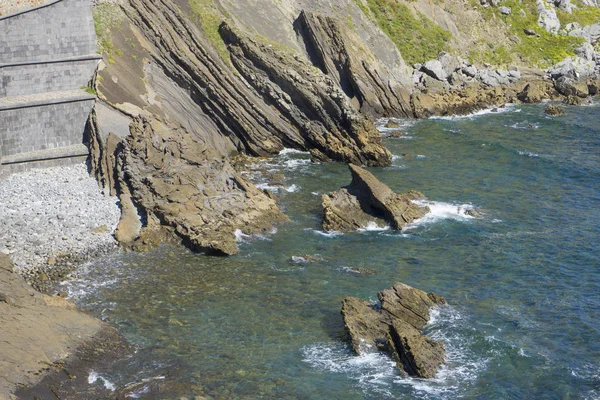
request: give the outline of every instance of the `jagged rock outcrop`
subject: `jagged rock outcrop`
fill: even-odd
[[[383,146],[372,121],[358,112],[335,83],[307,61],[281,47],[266,43],[264,38],[255,37],[224,24],[221,31],[230,44],[230,60],[218,52],[182,9],[170,0],[129,0],[123,9],[130,24],[123,35],[127,35],[125,45],[134,44],[139,53],[134,60],[117,58],[115,64],[110,64],[101,72],[102,80],[98,85],[100,94],[105,100],[131,115],[158,115],[199,134],[197,138],[227,156],[234,151],[256,156],[274,155],[285,147],[308,151],[318,160],[336,160],[371,165],[389,165],[392,157]],[[126,84],[121,87],[111,83],[131,69],[137,69],[145,78],[137,89]],[[120,104],[124,99],[133,104]]]
[[[369,172],[357,166],[350,164],[349,167],[352,174],[352,181],[350,185],[335,192],[322,196],[322,203],[324,211],[323,228],[328,231],[349,231],[364,228],[374,224],[379,227],[385,227],[389,225],[395,229],[401,229],[404,225],[424,216],[429,211],[429,207],[422,207],[414,204],[412,200],[424,199],[424,195],[414,190],[404,194],[396,194],[387,186]]]
[[[409,89],[401,81],[394,77],[386,66],[370,54],[361,45],[358,40],[353,40],[352,34],[338,19],[313,13],[306,11],[302,11],[296,22],[297,29],[302,36],[309,49],[308,54],[314,64],[333,79],[361,112],[375,116],[413,117],[413,113],[410,107],[410,96]]]
[[[536,81],[526,84],[522,91],[518,93],[518,99],[524,103],[538,103],[546,99],[557,99],[560,95],[556,90],[552,82],[548,80],[549,81]]]
[[[309,150],[314,157],[321,160],[336,160],[368,165],[389,165],[391,161],[391,154],[381,143],[381,138],[372,121],[352,107],[348,99],[333,80],[302,59],[290,53],[245,36],[225,23],[220,26],[220,31],[229,47],[232,62],[237,70],[262,97],[266,104],[274,106],[292,127],[296,127],[302,134],[304,141],[303,148]]]
[[[554,6],[549,4],[544,0],[537,0],[536,4],[537,8],[538,18],[538,25],[543,28],[547,31],[554,34],[558,33],[561,27],[561,24],[556,13]]]
[[[192,134],[181,128],[171,127],[157,120],[151,121],[137,116],[131,126],[131,136],[126,139],[121,157],[123,178],[130,190],[132,199],[147,215],[156,217],[161,224],[172,227],[188,246],[195,250],[227,255],[237,253],[235,234],[237,230],[250,234],[271,229],[274,224],[288,220],[277,208],[275,201],[238,174],[225,158],[199,143]]]
[[[553,104],[548,104],[545,109],[545,113],[548,115],[555,116],[559,116],[564,115],[564,109],[561,107],[557,105]]]
[[[342,302],[342,311],[345,327],[350,337],[352,347],[357,354],[379,351],[383,351],[393,357],[398,367],[408,375],[429,378],[434,377],[444,360],[445,351],[443,343],[434,340],[420,333],[430,319],[430,309],[437,305],[442,305],[446,303],[445,299],[433,293],[428,293],[401,283],[395,283],[392,288],[386,289],[378,293],[380,307],[357,298],[347,297]]]
[[[565,96],[576,96],[581,98],[585,98],[591,95],[595,95],[594,82],[600,80],[600,67],[597,63],[595,55],[594,49],[589,43],[585,43],[575,51],[576,55],[567,58],[551,67],[548,71],[553,81],[554,86],[559,93]]]

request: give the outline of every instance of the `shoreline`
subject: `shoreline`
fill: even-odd
[[[93,396],[102,396],[111,393],[115,395],[128,388],[119,388],[115,391],[110,390],[105,393],[98,392],[98,385],[89,385],[88,375],[81,373],[100,367],[107,366],[111,363],[126,356],[127,351],[131,351],[131,347],[117,331],[107,325],[96,335],[90,339],[77,344],[75,353],[55,365],[55,369],[49,368],[37,383],[27,388],[21,387],[14,395],[19,396],[46,396],[52,393],[50,388],[60,388],[62,394],[73,395],[83,395],[85,390],[95,390]],[[38,290],[44,291],[51,287],[52,281],[65,279],[69,273],[74,271],[86,261],[117,249],[117,244],[114,240],[105,242],[103,246],[85,247],[90,241],[80,240],[83,246],[75,252],[57,258],[54,263],[43,262],[44,255],[33,253],[34,257],[28,260],[43,260],[35,266],[29,268],[15,267],[16,271],[27,279],[29,284]],[[85,173],[86,177],[73,173],[74,179],[67,181],[77,183],[83,179],[94,184],[93,189],[101,196],[100,190],[95,180],[87,175],[87,170],[83,164],[73,167],[61,167],[48,170],[35,170],[10,176],[17,180],[25,176],[48,176],[58,171],[62,174],[69,171],[81,173]],[[92,232],[92,240],[101,237],[112,236],[113,229],[108,228],[100,232]],[[4,185],[10,177],[0,182],[0,199],[7,194]],[[89,228],[86,221],[77,221]],[[41,273],[46,274],[46,279],[40,279]],[[18,185],[25,185],[26,179],[21,181]],[[62,237],[55,237],[55,241],[62,241]],[[39,187],[34,185],[32,190],[39,190]],[[52,213],[46,209],[46,215]],[[27,261],[22,261],[22,265],[26,265]],[[114,202],[119,214],[120,210]],[[90,202],[84,204],[90,207]],[[85,220],[91,217],[87,214]],[[46,249],[53,249],[50,245]],[[82,196],[80,200],[86,197]]]

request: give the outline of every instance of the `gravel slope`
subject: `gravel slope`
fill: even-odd
[[[57,258],[68,256],[75,259],[82,259],[116,245],[112,234],[119,220],[120,212],[116,198],[105,197],[100,191],[96,181],[88,175],[87,168],[84,164],[73,166],[51,168],[31,171],[12,175],[0,181],[0,252],[10,255],[18,272],[22,274],[45,265],[55,263]]]

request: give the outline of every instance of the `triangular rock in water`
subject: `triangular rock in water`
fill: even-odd
[[[401,283],[396,283],[392,288],[386,289],[377,294],[382,307],[370,304],[363,300],[352,297],[345,298],[342,302],[342,313],[346,329],[349,334],[354,351],[358,354],[380,351],[386,352],[397,362],[397,366],[406,374],[426,378],[430,378],[434,376],[444,361],[445,352],[443,343],[432,339],[422,334],[421,330],[430,321],[430,308],[447,303],[444,298],[433,293],[428,293]]]
[[[430,211],[428,207],[422,207],[415,204],[412,201],[426,198],[421,192],[413,191],[402,194],[396,194],[386,185],[380,181],[372,174],[366,170],[353,164],[348,164],[352,175],[352,181],[350,185],[337,191],[322,196],[322,203],[324,211],[323,229],[330,231],[351,231],[374,225],[381,228],[389,225],[395,229],[401,229],[404,225],[422,217]]]

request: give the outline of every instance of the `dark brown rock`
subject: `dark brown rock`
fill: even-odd
[[[557,105],[553,104],[548,104],[545,109],[545,113],[552,116],[559,116],[564,115],[564,109],[561,107]]]
[[[580,105],[584,103],[586,101],[580,97],[570,95],[572,96],[567,96],[563,101],[565,104],[570,105]]]
[[[443,343],[429,338],[410,326],[394,320],[386,338],[399,368],[402,368],[409,376],[416,376],[424,378],[433,378],[444,361],[445,349]]]
[[[385,128],[392,129],[396,129],[400,128],[400,124],[392,120],[388,120],[385,126]]]
[[[445,353],[443,344],[423,335],[420,331],[429,321],[431,307],[445,304],[445,299],[433,293],[426,293],[420,290],[401,283],[396,283],[392,288],[386,289],[377,294],[381,304],[380,308],[374,305],[353,297],[347,297],[342,302],[342,313],[346,329],[349,335],[352,347],[357,354],[382,351],[387,353],[396,360],[398,367],[408,375],[429,378],[433,377],[443,362]]]
[[[392,190],[363,168],[350,164],[349,167],[352,174],[352,181],[350,185],[335,192],[322,196],[322,202],[324,213],[323,228],[326,230],[347,231],[364,228],[371,224],[384,228],[388,223],[395,229],[401,229],[404,225],[424,216],[430,210],[426,207],[420,207],[411,201],[424,198],[424,194],[414,191],[403,194],[396,194]]]
[[[523,89],[518,95],[518,99],[524,103],[538,103],[543,100],[556,98],[558,94],[550,81],[535,81],[527,84]]]

